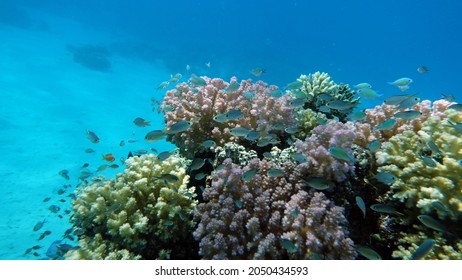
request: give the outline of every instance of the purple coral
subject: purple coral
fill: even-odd
[[[168,140],[177,145],[183,154],[190,157],[193,152],[201,148],[201,143],[206,140],[213,140],[219,145],[232,141],[243,139],[232,135],[229,130],[236,127],[242,127],[259,132],[262,137],[267,135],[277,127],[287,127],[295,125],[294,111],[290,104],[290,98],[287,94],[280,97],[271,96],[270,92],[278,88],[274,86],[268,86],[261,81],[254,83],[250,80],[243,80],[235,91],[227,90],[229,85],[236,83],[236,78],[231,78],[230,84],[219,78],[211,79],[203,76],[206,86],[196,86],[185,83],[177,85],[175,89],[167,91],[162,107],[165,113],[164,118],[167,127],[175,123],[184,120],[190,121],[191,125],[187,131],[169,136]],[[225,115],[232,110],[238,110],[244,115],[236,120],[222,121],[213,119],[218,115]]]
[[[343,215],[343,208],[336,206],[321,193],[307,192],[302,190],[290,174],[293,167],[288,163],[284,166],[277,167],[286,172],[288,176],[272,177],[267,175],[268,169],[276,167],[273,163],[264,160],[254,159],[242,169],[228,159],[223,162],[223,168],[214,174],[211,186],[206,188],[204,192],[205,203],[200,204],[195,214],[196,219],[199,223],[194,235],[195,239],[199,241],[199,254],[208,259],[281,259],[285,258],[296,259],[312,258],[316,255],[328,259],[351,259],[356,256],[352,240],[347,237],[348,233],[344,226],[348,223]],[[295,252],[289,252],[281,243],[281,238],[289,239],[297,248]],[[242,174],[250,169],[259,171],[249,182],[242,181]]]
[[[345,150],[346,152],[351,153],[351,147],[356,138],[355,128],[349,123],[345,124],[335,121],[331,121],[326,125],[322,125],[317,127],[312,130],[312,135],[303,141],[299,140],[295,142],[296,152],[303,154],[306,158],[306,162],[302,163],[297,166],[296,171],[301,178],[314,177],[322,177],[328,180],[333,180],[337,182],[342,182],[347,178],[347,174],[354,171],[354,164],[351,162],[338,160],[331,155],[328,148],[335,147],[339,147]]]

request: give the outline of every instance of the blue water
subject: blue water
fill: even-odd
[[[319,71],[328,72],[336,83],[355,84],[368,81],[381,94],[385,96],[400,92],[386,83],[404,76],[412,78],[411,90],[424,99],[438,99],[441,95],[451,93],[461,100],[460,68],[462,64],[460,31],[462,27],[462,19],[459,14],[462,4],[455,1],[358,1],[228,1],[172,1],[16,0],[0,0],[0,146],[2,158],[0,165],[0,259],[34,259],[45,257],[46,250],[53,241],[61,239],[64,231],[70,227],[66,215],[61,219],[47,208],[53,204],[69,210],[70,198],[56,193],[65,184],[78,185],[79,170],[84,163],[89,163],[92,171],[102,164],[101,154],[113,153],[119,163],[119,157],[126,157],[129,151],[154,148],[160,151],[174,149],[172,145],[165,142],[147,143],[142,140],[148,130],[163,128],[162,115],[152,111],[151,98],[161,99],[165,91],[156,89],[159,84],[177,72],[187,75],[186,64],[197,74],[228,79],[233,76],[243,79],[253,78],[248,71],[259,66],[267,71],[261,78],[266,82],[283,87],[303,74]],[[110,70],[96,71],[75,62],[68,46],[98,45],[109,52]],[[132,122],[138,116],[151,121],[152,127],[137,128]],[[96,132],[102,141],[94,145],[84,136],[87,129]],[[33,245],[43,246],[37,252],[39,256],[23,253]],[[57,174],[61,169],[69,169],[71,178],[69,182]],[[36,232],[31,229],[44,218],[46,222],[42,229]],[[415,70],[423,64],[429,68],[429,73],[421,74]],[[43,230],[50,230],[52,234],[37,242]],[[116,170],[107,170],[101,173],[108,177],[114,176]],[[364,106],[379,104],[381,100],[365,101]],[[138,140],[120,147],[120,140]],[[86,148],[96,149],[94,154],[83,153]],[[41,201],[46,197],[52,197],[49,202]]]

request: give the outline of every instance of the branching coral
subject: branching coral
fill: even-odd
[[[315,176],[338,182],[342,182],[346,179],[348,174],[354,171],[354,162],[338,160],[329,152],[329,148],[338,147],[343,149],[348,152],[351,152],[351,147],[355,140],[356,136],[354,126],[350,123],[345,124],[335,121],[331,121],[326,125],[318,126],[312,130],[312,135],[303,141],[299,140],[295,142],[295,147],[297,148],[297,152],[303,154],[306,158],[306,162],[300,164],[297,168],[297,172],[300,176],[305,178]]]
[[[95,259],[136,258],[153,259],[171,253],[174,245],[188,239],[195,225],[191,218],[193,210],[197,203],[195,199],[195,187],[187,188],[189,178],[186,174],[180,158],[173,156],[162,162],[153,155],[147,155],[140,157],[132,157],[127,160],[127,166],[123,174],[118,174],[116,180],[100,181],[95,181],[76,190],[76,198],[73,202],[73,215],[71,221],[74,225],[75,230],[82,233],[79,237],[80,248],[68,253],[67,258],[78,259]]]
[[[249,80],[245,80],[238,84],[235,77],[228,83],[219,78],[213,79],[203,77],[205,86],[184,83],[180,84],[174,89],[167,92],[162,107],[165,112],[165,122],[167,127],[184,120],[191,122],[191,126],[185,132],[168,135],[168,140],[177,145],[184,156],[192,158],[195,151],[199,150],[204,140],[214,140],[219,146],[229,141],[246,142],[247,140],[233,135],[230,130],[236,127],[241,127],[258,132],[260,137],[272,134],[279,135],[279,140],[283,141],[284,128],[293,126],[297,123],[294,118],[293,108],[289,105],[290,99],[289,95],[275,96],[269,94],[278,87],[268,86],[261,81],[253,83]],[[231,117],[227,116],[230,112],[237,113],[238,117]],[[167,111],[166,108],[174,108]]]
[[[207,259],[302,259],[318,257],[329,259],[350,259],[355,257],[356,253],[353,248],[353,242],[347,237],[346,222],[342,208],[333,205],[322,193],[306,192],[293,176],[289,176],[292,167],[290,163],[278,167],[267,161],[263,160],[253,159],[243,170],[228,159],[224,161],[223,168],[214,174],[211,186],[206,188],[204,192],[204,199],[208,202],[200,204],[195,216],[199,222],[198,227],[194,233],[195,238],[200,241],[200,255]],[[273,177],[266,173],[272,168],[279,168],[284,171],[286,175]],[[250,180],[244,181],[242,175],[250,170],[258,171]],[[283,245],[284,239],[295,247],[290,249]]]

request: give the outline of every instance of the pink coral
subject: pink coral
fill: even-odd
[[[345,124],[335,121],[331,121],[326,125],[322,125],[317,127],[312,130],[312,135],[303,141],[299,140],[295,142],[296,152],[303,154],[306,158],[306,162],[299,164],[296,169],[300,177],[304,178],[316,176],[317,177],[322,177],[328,180],[333,180],[337,182],[341,182],[345,180],[348,173],[354,172],[354,165],[352,162],[342,161],[333,157],[329,150],[332,147],[340,147],[351,154],[351,146],[356,138],[355,127],[350,123]]]
[[[193,152],[197,151],[203,141],[212,139],[220,146],[229,141],[248,141],[243,138],[233,136],[229,130],[235,127],[242,127],[259,132],[261,137],[274,133],[279,134],[281,141],[283,132],[281,128],[295,125],[294,110],[289,104],[290,98],[287,94],[280,97],[271,96],[269,93],[277,88],[276,86],[268,86],[261,81],[254,83],[250,80],[243,80],[236,90],[226,90],[228,86],[237,82],[235,77],[228,83],[219,78],[211,79],[203,76],[206,86],[196,86],[185,83],[177,85],[175,89],[170,90],[166,93],[162,107],[165,113],[164,119],[167,127],[182,120],[190,121],[191,125],[188,130],[177,134],[169,135],[168,140],[175,144],[179,147],[182,154],[191,157]],[[232,110],[239,110],[243,116],[233,120],[223,121],[213,119],[218,115],[222,117]],[[246,92],[253,92],[254,98],[250,97]]]
[[[228,159],[223,162],[223,168],[214,174],[211,186],[206,188],[204,192],[205,203],[200,204],[195,214],[196,220],[200,221],[194,235],[199,242],[199,254],[208,259],[279,259],[283,258],[298,259],[312,258],[318,256],[328,259],[350,259],[356,256],[352,240],[347,237],[348,233],[345,227],[347,222],[343,214],[343,208],[336,206],[321,193],[307,192],[301,189],[300,184],[289,175],[293,166],[289,163],[278,167],[286,172],[287,176],[273,177],[267,175],[268,169],[277,167],[272,163],[264,160],[254,159],[242,169]],[[281,244],[281,237],[290,240],[296,247],[296,252],[290,252]],[[249,170],[258,170],[257,174],[247,182],[242,179],[242,175]]]

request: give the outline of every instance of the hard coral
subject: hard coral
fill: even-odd
[[[179,158],[173,156],[162,162],[153,155],[147,155],[140,157],[131,157],[126,162],[127,166],[123,174],[117,174],[117,180],[95,181],[76,190],[76,198],[73,202],[73,209],[74,213],[71,220],[76,230],[82,233],[79,237],[80,247],[68,253],[67,258],[111,259],[116,258],[135,258],[152,259],[160,257],[163,249],[172,252],[174,244],[178,245],[188,239],[195,225],[191,218],[193,210],[197,203],[195,199],[194,187],[187,188],[188,178]],[[172,174],[178,178],[178,182],[169,181],[162,179],[164,174]],[[178,249],[172,256],[181,257],[177,253],[182,250]]]

